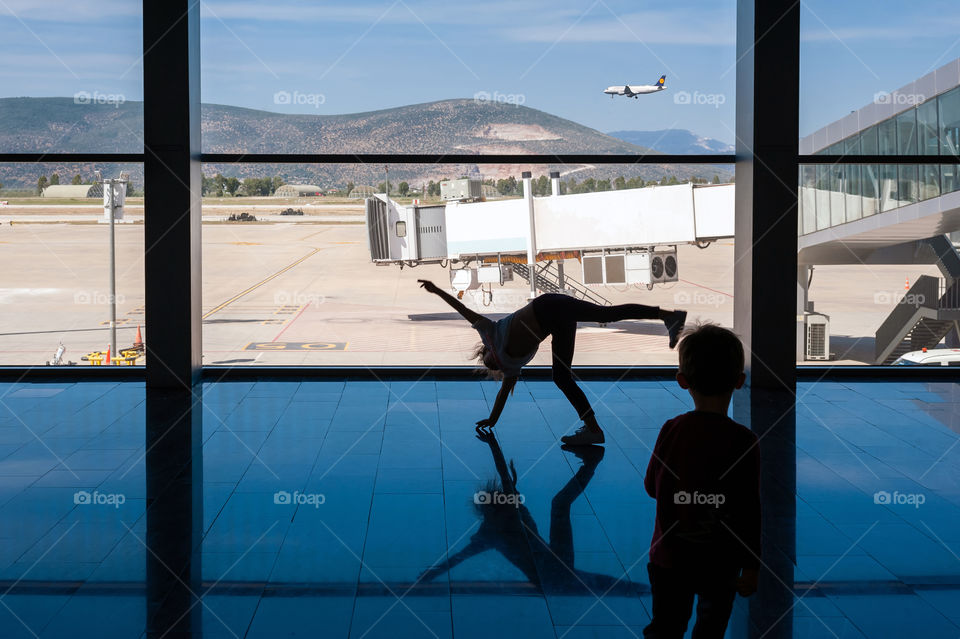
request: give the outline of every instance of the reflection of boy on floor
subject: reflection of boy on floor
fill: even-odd
[[[757,437],[751,431],[726,416],[732,393],[744,383],[744,350],[738,338],[729,330],[707,323],[685,333],[679,345],[678,384],[689,391],[696,409],[667,421],[661,429],[645,476],[646,491],[657,500],[656,520],[648,567],[652,596],[652,621],[644,630],[644,637],[683,637],[697,596],[697,618],[692,634],[693,638],[723,637],[737,592],[746,597],[756,591],[760,561],[760,511],[759,478],[760,460]]]

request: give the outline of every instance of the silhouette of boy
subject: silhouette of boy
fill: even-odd
[[[652,622],[643,630],[646,638],[683,638],[691,613],[694,600],[697,596],[697,616],[692,638],[723,637],[737,592],[746,597],[756,591],[760,561],[760,506],[759,483],[760,456],[756,434],[726,416],[733,391],[744,385],[744,349],[735,333],[714,324],[701,324],[685,332],[679,344],[678,384],[690,393],[696,409],[667,421],[661,429],[645,477],[645,490],[658,502],[648,570],[652,593]]]

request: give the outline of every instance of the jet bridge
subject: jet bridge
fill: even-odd
[[[584,282],[590,285],[654,284],[678,280],[677,244],[695,244],[703,246],[717,239],[734,237],[734,185],[700,185],[686,184],[579,194],[559,195],[556,178],[552,196],[531,197],[530,178],[524,175],[524,198],[479,202],[449,202],[444,205],[402,205],[380,194],[366,200],[366,219],[371,260],[379,265],[415,266],[421,264],[450,265],[452,286],[460,290],[476,289],[484,284],[501,283],[513,276],[512,264],[532,264],[556,261],[563,290],[563,259],[573,257],[583,264]]]

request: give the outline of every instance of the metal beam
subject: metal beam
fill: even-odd
[[[201,239],[200,80],[199,0],[143,0],[144,180],[150,191],[144,202],[145,272],[145,308],[150,327],[146,336],[146,385],[155,388],[190,388],[198,378],[201,364]]]

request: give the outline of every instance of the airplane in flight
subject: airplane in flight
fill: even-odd
[[[604,90],[604,93],[610,95],[612,99],[614,96],[621,95],[628,97],[632,97],[636,99],[638,95],[654,93],[661,91],[665,89],[665,83],[666,75],[662,75],[654,85],[631,85],[611,86]]]

